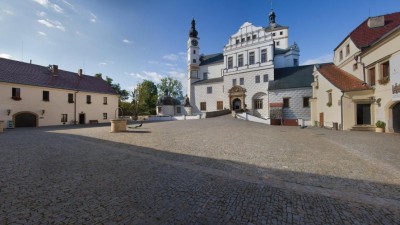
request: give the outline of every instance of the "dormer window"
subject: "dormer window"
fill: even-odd
[[[350,47],[348,43],[346,46],[346,55],[347,57],[350,53]]]
[[[252,39],[256,39],[257,37],[257,35],[253,35],[252,38]]]
[[[193,59],[193,63],[196,63],[198,61],[195,59]]]
[[[343,60],[343,53],[342,49],[339,53],[339,59],[340,61]]]
[[[243,38],[242,37],[241,42],[245,42],[245,38]]]
[[[240,42],[240,40],[238,39],[236,39],[236,44],[239,44]]]

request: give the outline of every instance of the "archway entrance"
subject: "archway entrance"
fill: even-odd
[[[233,100],[233,108],[234,110],[241,109],[241,100],[237,98]]]
[[[29,112],[21,112],[14,115],[14,121],[15,127],[37,127],[37,115],[33,113]]]
[[[229,93],[230,107],[231,110],[245,109],[246,103],[245,105],[245,100],[246,94],[245,96],[246,89],[245,89],[240,86],[234,86],[227,92]]]
[[[393,128],[394,132],[400,133],[400,103],[398,103],[392,108],[393,122]]]

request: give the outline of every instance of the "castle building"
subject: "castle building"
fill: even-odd
[[[289,27],[276,24],[276,14],[272,9],[269,15],[269,23],[267,27],[256,26],[246,21],[228,40],[221,53],[206,55],[201,54],[199,34],[196,28],[196,21],[192,20],[187,43],[188,83],[188,95],[192,109],[192,114],[198,114],[226,109],[235,110],[244,110],[252,115],[264,118],[270,118],[270,106],[288,107],[292,104],[287,101],[298,101],[302,102],[312,96],[312,70],[305,75],[310,82],[303,86],[302,76],[295,77],[297,69],[304,71],[304,67],[299,67],[300,50],[296,42],[289,46]],[[281,72],[290,72],[292,84],[283,89],[284,85],[273,85],[275,92],[281,91],[279,95],[275,93],[273,99],[269,89],[270,85],[276,81],[276,71],[290,67],[295,69],[289,70],[281,70]],[[288,119],[296,119],[296,109],[286,109]],[[297,92],[292,89],[292,93],[284,92],[290,88],[296,88]],[[310,119],[310,111],[304,116]],[[279,78],[285,78],[284,74],[280,74]],[[307,103],[305,107],[309,108]]]

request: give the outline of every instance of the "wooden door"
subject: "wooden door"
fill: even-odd
[[[324,114],[322,111],[319,116],[320,125],[319,123],[319,125],[321,128],[324,127]]]

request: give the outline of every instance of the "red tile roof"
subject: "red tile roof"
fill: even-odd
[[[332,63],[327,63],[329,64],[321,64],[319,69],[318,70],[320,73],[322,75],[331,83],[336,87],[342,91],[354,91],[365,90],[372,89],[367,85],[363,85],[363,81],[359,79],[351,74],[343,70],[336,66]]]
[[[8,59],[0,58],[0,82],[29,85],[44,87],[72,90],[90,92],[110,94],[117,94],[104,80],[96,77],[85,75],[80,76],[76,73],[66,71],[62,70],[58,70],[58,76],[53,76],[51,71],[46,67]]]
[[[372,44],[378,40],[385,35],[397,28],[400,28],[400,12],[395,12],[397,13],[388,14],[384,15],[384,17],[385,25],[381,27],[371,28],[368,27],[368,22],[369,18],[367,19],[349,34],[349,35],[351,39],[357,47],[361,49],[362,48],[370,46]]]

